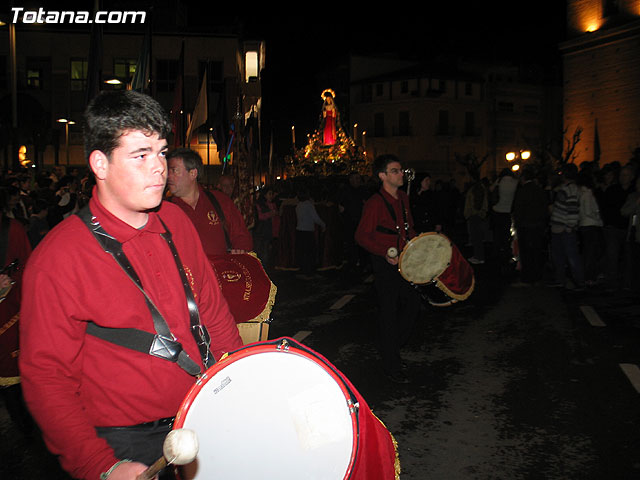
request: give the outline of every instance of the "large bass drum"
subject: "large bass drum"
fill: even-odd
[[[399,258],[398,266],[401,276],[416,287],[424,299],[434,306],[448,306],[465,299],[471,294],[474,288],[475,282],[473,269],[450,239],[442,234],[434,232],[427,232],[411,239],[405,246]]]
[[[197,381],[184,400],[176,417],[174,429],[187,428],[196,432],[200,446],[198,455],[192,463],[177,469],[180,480],[192,480],[313,479],[334,480],[353,479],[382,480],[399,478],[399,464],[394,440],[386,428],[372,413],[364,400],[349,381],[322,356],[287,337],[246,346],[225,357],[213,366]]]

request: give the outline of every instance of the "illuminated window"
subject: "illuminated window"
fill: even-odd
[[[35,89],[42,89],[41,78],[41,71],[38,69],[27,69],[26,74],[26,83],[28,88]]]
[[[128,83],[133,77],[135,73],[137,63],[136,59],[129,59],[115,58],[114,61],[114,75],[125,83]]]
[[[81,91],[86,89],[87,81],[88,61],[85,59],[72,59],[70,63],[70,80],[71,82],[70,87],[72,91]]]
[[[245,82],[254,82],[257,80],[259,71],[258,62],[258,52],[254,51],[249,51],[245,53]]]

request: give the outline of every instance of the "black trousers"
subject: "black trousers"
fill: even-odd
[[[134,461],[143,463],[150,466],[163,455],[163,445],[166,435],[172,430],[172,424],[168,422],[158,423],[156,424],[147,424],[135,426],[119,427],[96,427],[96,431],[99,437],[104,438],[107,442],[114,450],[116,457],[120,459],[129,459]],[[160,480],[174,480],[173,467],[169,466],[160,474]]]
[[[374,284],[377,294],[379,307],[378,322],[378,347],[385,369],[392,372],[400,369],[402,364],[400,349],[406,344],[410,337],[421,308],[421,299],[417,290],[399,274],[397,267],[390,264],[383,257],[372,255],[371,260],[375,279]]]

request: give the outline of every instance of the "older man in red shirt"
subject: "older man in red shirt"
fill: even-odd
[[[24,274],[24,296],[30,300],[22,305],[20,366],[25,398],[52,453],[59,455],[61,464],[75,479],[133,479],[162,454],[162,443],[185,396],[194,383],[196,374],[224,353],[243,346],[239,334],[192,223],[176,205],[162,201],[167,173],[165,154],[170,126],[160,105],[150,97],[132,91],[104,92],[93,100],[86,113],[85,150],[97,183],[89,204],[89,216],[73,215],[54,228],[34,251]],[[162,320],[183,351],[174,357],[142,351],[116,341],[108,334],[125,332],[128,339],[139,336],[157,338]],[[194,321],[207,330],[211,341],[192,335]],[[128,258],[130,269],[123,268],[122,257]],[[185,362],[196,369],[187,372]]]
[[[182,148],[171,151],[167,156],[168,166],[168,186],[171,193],[169,200],[179,206],[189,217],[194,224],[200,236],[205,251],[208,256],[217,255],[225,253],[239,253],[251,251],[253,247],[253,240],[244,222],[242,215],[230,197],[221,191],[205,191],[198,181],[202,174],[203,166],[202,159],[198,153],[190,149]]]

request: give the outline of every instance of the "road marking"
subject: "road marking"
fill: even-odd
[[[310,335],[311,335],[312,332],[310,331],[298,331],[293,337],[293,339],[299,342],[301,342]]]
[[[600,318],[596,311],[590,306],[580,306],[580,309],[587,320],[592,326],[597,327],[605,327],[606,325]]]
[[[638,393],[640,393],[640,366],[633,364],[620,364],[621,368],[626,375],[629,380]]]
[[[346,295],[345,295],[333,304],[330,308],[330,310],[337,310],[342,308],[343,307],[356,296],[352,294],[348,294]]]

